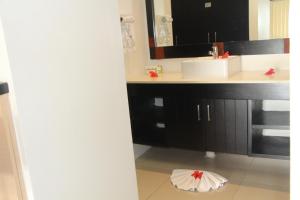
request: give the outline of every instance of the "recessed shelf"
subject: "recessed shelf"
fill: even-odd
[[[289,156],[290,154],[290,138],[288,137],[279,137],[263,136],[259,136],[261,137],[257,137],[253,138],[252,154],[257,154],[274,155],[285,156]]]
[[[276,100],[273,100],[274,108],[266,110],[265,104],[264,100],[252,100],[249,106],[252,106],[249,108],[251,119],[250,117],[249,136],[249,155],[257,157],[264,157],[280,159],[289,159],[290,153],[290,131],[289,133],[290,125],[290,111],[282,111],[276,110],[281,104],[276,105]]]
[[[270,129],[289,129],[290,127],[290,112],[288,111],[261,111],[257,112],[253,112],[252,122],[252,126],[253,128]]]

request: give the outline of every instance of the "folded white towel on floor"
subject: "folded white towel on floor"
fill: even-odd
[[[176,169],[177,170],[173,170],[171,177],[171,181],[173,185],[179,189],[186,190],[184,191],[203,192],[208,192],[211,190],[216,190],[224,186],[224,184],[229,181],[225,178],[215,173],[206,171],[196,170]]]

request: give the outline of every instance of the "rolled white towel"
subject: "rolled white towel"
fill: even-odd
[[[290,102],[287,100],[265,100],[263,101],[263,105],[262,109],[265,111],[290,111]]]
[[[270,129],[263,129],[262,135],[264,136],[277,137],[290,137],[290,130],[286,130]]]

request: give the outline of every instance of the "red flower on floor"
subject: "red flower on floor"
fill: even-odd
[[[202,175],[203,177],[203,172],[201,171],[195,170],[197,171],[193,171],[195,172],[190,176],[193,176],[195,179],[196,181],[198,177],[201,181]]]

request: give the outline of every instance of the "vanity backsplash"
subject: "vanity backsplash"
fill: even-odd
[[[278,70],[289,70],[290,62],[290,55],[288,54],[264,54],[262,55],[245,55],[241,56],[241,70],[244,71],[265,71],[271,67],[275,67]],[[150,65],[157,65],[159,64],[163,66],[163,69],[165,73],[180,73],[181,71],[181,63],[184,61],[192,59],[190,58],[177,58],[175,59],[151,60],[149,62]]]

